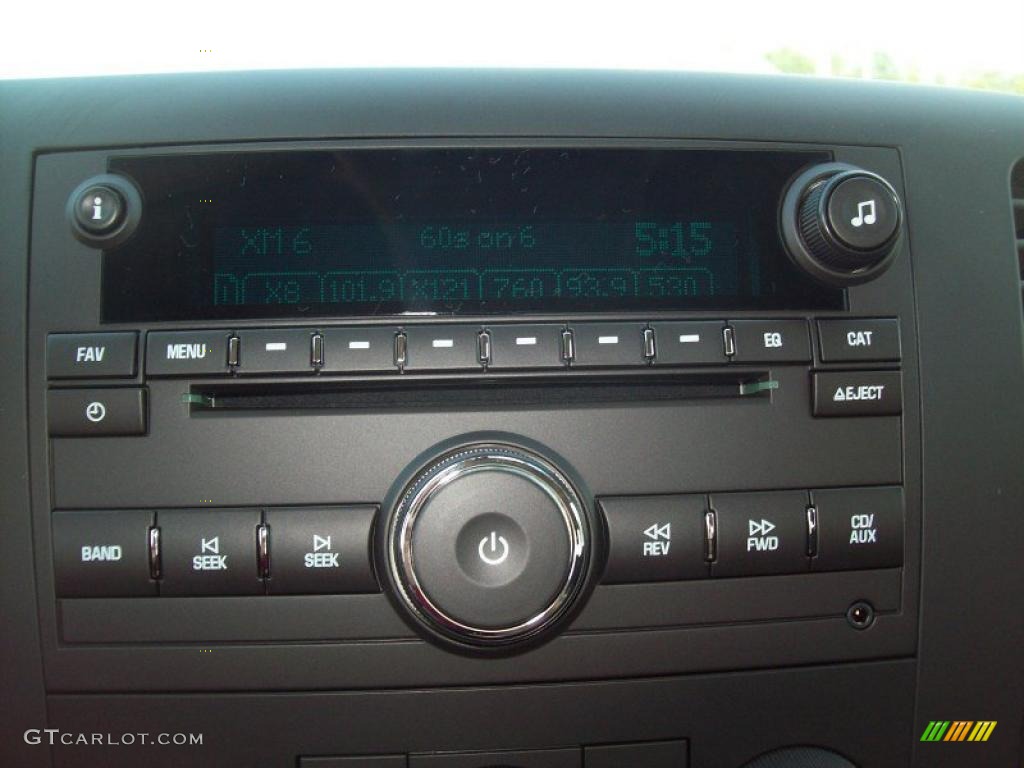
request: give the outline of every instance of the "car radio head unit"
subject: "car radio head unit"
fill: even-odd
[[[843,292],[816,284],[787,257],[779,231],[779,204],[786,185],[799,170],[831,159],[821,151],[759,151],[542,147],[404,148],[278,152],[262,151],[113,157],[107,167],[139,188],[145,212],[133,237],[106,252],[103,270],[103,320],[118,322],[283,316],[478,315],[712,309],[842,309]]]

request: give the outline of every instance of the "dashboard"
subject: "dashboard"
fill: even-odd
[[[0,729],[7,765],[250,765],[313,768],[723,768],[1019,765],[1023,711],[1024,404],[1024,103],[1019,98],[893,85],[660,73],[354,71],[183,75],[0,83],[0,238],[5,436],[0,463],[4,694],[18,705]]]

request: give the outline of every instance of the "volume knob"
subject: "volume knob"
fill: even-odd
[[[391,517],[385,544],[386,570],[400,604],[429,636],[466,648],[507,648],[548,635],[566,619],[581,593],[591,554],[591,527],[586,506],[570,481],[555,465],[535,453],[509,444],[474,444],[443,455],[417,474],[405,488]]]
[[[783,204],[783,235],[793,260],[814,278],[827,284],[843,286],[862,283],[877,277],[889,267],[895,254],[902,224],[902,205],[893,187],[882,177],[862,169],[838,164],[817,166],[799,177],[788,189]]]

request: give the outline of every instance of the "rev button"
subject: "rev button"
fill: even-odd
[[[709,574],[703,555],[704,548],[703,525],[706,502],[704,495],[680,495],[676,496],[624,497],[599,499],[599,504],[606,521],[609,539],[609,556],[604,578],[605,583],[647,582],[701,578]]]
[[[900,371],[860,371],[856,372],[815,372],[813,382],[814,416],[872,416],[897,415],[902,412],[902,381]]]

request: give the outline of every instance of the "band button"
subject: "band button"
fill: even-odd
[[[149,532],[153,519],[151,511],[92,511],[54,512],[52,520],[56,593],[60,597],[141,596],[157,594],[156,582],[150,579]]]

